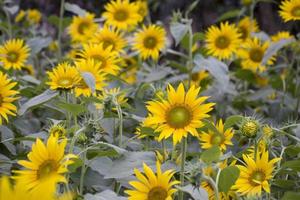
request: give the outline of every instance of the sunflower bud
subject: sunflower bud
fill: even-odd
[[[55,125],[52,125],[49,130],[49,134],[54,136],[57,137],[61,138],[66,136],[66,130],[64,126],[59,124]]]
[[[78,137],[78,142],[81,143],[85,143],[87,140],[88,139],[85,133],[80,133]]]
[[[265,138],[269,138],[272,137],[273,133],[273,129],[268,125],[264,125],[262,128],[263,135]]]
[[[246,118],[242,123],[240,127],[240,129],[243,135],[245,135],[247,137],[252,138],[256,136],[259,130],[260,126],[259,127],[259,122],[257,120],[250,118]]]

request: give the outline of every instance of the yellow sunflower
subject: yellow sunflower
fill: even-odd
[[[116,75],[120,69],[119,65],[117,64],[121,61],[118,57],[118,53],[116,51],[112,51],[112,46],[111,46],[104,48],[103,43],[97,44],[90,43],[88,44],[84,44],[83,46],[83,50],[81,50],[78,54],[81,58],[86,59],[94,59],[95,61],[100,63],[100,70],[106,73]]]
[[[32,146],[32,150],[27,156],[29,160],[21,160],[17,163],[26,168],[22,170],[15,170],[16,175],[14,177],[19,183],[25,186],[28,190],[33,189],[39,186],[46,185],[53,185],[55,188],[55,184],[63,182],[63,183],[67,183],[64,174],[68,172],[68,166],[74,162],[70,159],[77,157],[72,154],[65,155],[64,153],[67,142],[67,139],[62,139],[60,143],[58,137],[51,135],[49,136],[46,146],[38,137],[35,142]]]
[[[140,20],[142,21],[148,14],[148,4],[147,0],[139,0],[135,2],[137,4],[138,8],[138,14],[139,14],[141,18]]]
[[[241,39],[244,41],[249,38],[251,33],[256,32],[259,30],[257,22],[254,18],[252,21],[250,17],[244,17],[243,19],[239,21],[238,26],[237,26],[239,31],[241,34]]]
[[[25,11],[21,9],[18,13],[15,18],[15,22],[17,23],[21,21],[25,18],[26,14],[26,12]]]
[[[159,54],[159,52],[165,47],[166,37],[165,39],[166,35],[165,29],[161,27],[156,25],[149,25],[148,27],[144,26],[143,26],[142,30],[141,30],[135,34],[135,37],[133,47],[134,50],[138,51],[142,59],[146,59],[150,57],[155,60],[158,60]]]
[[[103,73],[101,73],[100,69],[101,65],[99,62],[95,62],[93,59],[89,59],[85,60],[83,59],[75,63],[75,65],[80,73],[88,73],[92,74],[95,81],[95,90],[98,91],[102,90],[105,84],[105,78]],[[75,96],[77,97],[82,95],[85,96],[91,96],[93,92],[85,82],[83,78],[82,77],[80,84],[78,84],[75,88]]]
[[[64,126],[64,125],[57,123],[59,124],[52,124],[49,129],[48,131],[50,136],[51,135],[52,135],[56,137],[62,138],[66,137],[67,133],[67,131],[65,127]]]
[[[300,20],[300,1],[298,0],[285,0],[284,2],[283,0],[280,6],[280,10],[279,13],[281,17],[282,17],[285,22],[292,21]]]
[[[197,128],[203,127],[202,119],[209,117],[207,113],[213,109],[214,103],[210,103],[204,104],[202,103],[209,97],[197,97],[200,89],[193,86],[186,92],[182,83],[178,86],[177,91],[169,84],[167,93],[168,99],[159,101],[155,100],[148,102],[147,108],[149,112],[148,116],[144,122],[146,126],[152,127],[155,126],[155,132],[159,132],[158,142],[162,140],[162,139],[166,139],[173,135],[173,144],[175,145],[181,141],[182,137],[187,137],[188,133],[194,136],[198,136]]]
[[[5,69],[9,70],[10,69],[21,70],[27,61],[29,54],[30,49],[29,48],[22,39],[10,39],[0,46],[0,61]]]
[[[42,16],[40,12],[36,9],[29,9],[27,12],[27,17],[28,21],[32,24],[38,24],[41,20]]]
[[[82,42],[86,42],[93,37],[98,28],[98,26],[94,21],[94,14],[88,13],[87,12],[85,16],[74,16],[71,24],[69,27],[69,33],[71,37],[73,42],[77,42],[81,43]]]
[[[294,37],[287,31],[279,31],[278,33],[272,36],[271,35],[271,39],[273,42],[277,42],[284,39],[291,39]]]
[[[15,96],[15,95],[19,94],[19,92],[15,90],[11,89],[14,88],[16,86],[17,82],[14,82],[9,79],[6,74],[5,74],[0,71],[0,126],[2,123],[4,118],[7,123],[8,121],[8,115],[14,116],[16,115],[17,107],[12,103],[17,99],[19,98]]]
[[[241,35],[239,32],[238,28],[234,25],[232,25],[227,22],[223,23],[221,23],[220,27],[215,26],[211,26],[206,33],[206,44],[208,51],[209,54],[214,56],[218,58],[219,59],[227,59],[231,58],[234,53],[236,53],[241,43],[241,38],[240,40]]]
[[[81,79],[80,75],[77,69],[69,64],[65,62],[58,64],[52,71],[48,71],[47,73],[49,78],[49,80],[46,84],[50,86],[50,89],[55,90],[68,90],[72,89],[79,84],[79,83]]]
[[[106,24],[112,26],[113,26],[119,29],[125,30],[134,26],[139,22],[141,18],[138,12],[138,8],[140,8],[134,3],[130,3],[129,0],[115,0],[117,1],[112,1],[106,5],[105,6],[105,11],[102,16],[106,19]]]
[[[221,150],[226,151],[227,144],[228,145],[233,145],[231,141],[232,138],[234,134],[233,130],[231,128],[224,130],[224,125],[222,119],[220,119],[218,123],[215,126],[218,131],[219,132],[215,132],[212,130],[208,130],[208,132],[203,132],[199,135],[199,139],[201,142],[201,147],[204,149],[208,149],[216,145],[217,146],[221,149]]]
[[[23,71],[32,76],[36,75],[35,74],[35,70],[33,66],[34,65],[28,64],[22,67],[22,69]]]
[[[108,26],[105,26],[97,32],[93,38],[93,42],[98,43],[103,43],[103,47],[106,48],[110,46],[112,46],[112,51],[121,52],[123,52],[123,48],[126,46],[127,42],[123,37],[123,34],[118,30],[114,28],[112,28]]]
[[[236,191],[242,195],[253,196],[260,196],[263,189],[265,192],[270,193],[270,187],[268,182],[272,177],[272,173],[274,169],[274,165],[278,160],[279,162],[280,158],[275,158],[269,161],[269,158],[268,151],[266,151],[259,154],[257,154],[256,162],[254,159],[247,155],[243,154],[243,159],[245,162],[245,166],[241,165],[236,165],[240,170],[240,174],[238,179],[233,187]]]
[[[266,67],[262,62],[265,54],[270,44],[268,41],[264,42],[261,41],[257,38],[251,38],[253,39],[249,39],[244,43],[243,47],[239,50],[238,54],[242,61],[241,62],[242,68],[252,70],[250,71],[257,72],[257,71],[261,72],[265,71]],[[272,65],[274,63],[275,57],[271,57],[267,62],[266,64],[268,65]]]
[[[128,200],[173,200],[173,194],[178,190],[172,187],[177,184],[180,182],[175,180],[171,181],[175,172],[174,170],[168,170],[164,172],[161,171],[161,165],[158,161],[156,164],[157,171],[156,175],[150,167],[143,163],[144,173],[143,175],[138,169],[134,169],[135,176],[139,180],[135,181],[130,181],[129,184],[135,189],[128,190],[124,191],[129,195]]]
[[[208,77],[209,77],[209,73],[207,71],[203,70],[198,72],[193,73],[191,78],[192,78],[191,82],[193,82],[191,83],[197,86],[200,85],[201,81],[202,81]]]

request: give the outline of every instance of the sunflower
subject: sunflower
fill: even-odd
[[[105,78],[103,73],[101,73],[100,68],[101,64],[99,62],[95,62],[93,59],[89,59],[85,60],[83,59],[75,63],[75,67],[76,66],[78,70],[81,74],[86,73],[90,73],[93,77],[95,81],[95,91],[99,91],[102,90],[105,84],[104,85]],[[75,88],[75,96],[77,97],[82,95],[85,96],[91,96],[93,92],[90,87],[86,84],[83,78],[82,77],[80,84],[78,84]]]
[[[169,84],[167,93],[168,99],[159,101],[155,100],[148,102],[147,108],[149,112],[149,114],[145,121],[145,125],[151,127],[155,126],[155,132],[159,132],[158,141],[169,138],[173,133],[173,144],[175,145],[181,141],[182,137],[187,137],[188,133],[194,136],[198,136],[197,128],[203,127],[202,119],[209,117],[207,113],[213,109],[214,103],[210,103],[204,104],[202,103],[209,97],[197,97],[200,89],[193,86],[186,92],[182,83],[178,86],[177,91]]]
[[[257,154],[256,162],[254,159],[247,155],[243,154],[243,159],[245,162],[245,166],[241,165],[236,165],[240,170],[240,174],[238,179],[233,187],[236,191],[242,195],[253,196],[260,196],[262,191],[263,190],[264,190],[268,193],[270,193],[270,187],[268,182],[272,177],[272,173],[274,169],[274,165],[278,160],[279,162],[280,158],[275,158],[269,161],[269,158],[268,151],[266,151],[259,154]]]
[[[128,200],[146,200],[144,199],[151,200],[173,200],[172,195],[177,191],[173,186],[180,183],[179,182],[179,181],[174,180],[174,181],[171,180],[175,172],[174,170],[168,170],[164,172],[161,171],[161,165],[158,161],[156,164],[157,171],[156,175],[151,168],[144,163],[143,166],[144,171],[145,175],[142,174],[138,169],[134,169],[135,176],[139,180],[135,181],[130,181],[129,184],[135,189],[130,190],[126,190],[125,193],[129,194]]]
[[[73,42],[77,42],[81,43],[82,42],[86,42],[93,37],[98,28],[98,26],[94,21],[94,14],[88,13],[87,12],[85,16],[74,16],[71,24],[69,27],[69,33],[71,37]]]
[[[17,23],[21,21],[25,18],[26,14],[26,12],[25,11],[21,9],[15,17],[15,22]]]
[[[261,72],[265,71],[266,67],[262,62],[265,54],[270,44],[268,41],[264,42],[260,41],[257,37],[252,39],[248,39],[246,43],[245,41],[243,48],[237,53],[242,60],[241,64],[243,69],[248,69],[254,72],[258,72],[257,71]],[[266,64],[268,65],[272,65],[274,63],[275,57],[271,57],[267,62]]]
[[[280,6],[280,10],[279,13],[281,17],[282,17],[285,22],[292,21],[300,20],[300,1],[298,0],[285,0],[284,2],[283,0]]]
[[[232,129],[233,128],[231,128],[224,130],[224,125],[222,119],[220,119],[218,123],[215,126],[218,132],[214,132],[213,130],[208,130],[208,132],[203,132],[199,135],[199,139],[201,142],[201,147],[204,149],[208,149],[216,145],[217,146],[221,149],[221,150],[226,151],[226,146],[229,145],[233,145],[231,141],[232,138],[234,133]]]
[[[32,76],[36,75],[35,74],[35,70],[33,66],[34,65],[28,64],[22,67],[22,69],[23,71]]]
[[[166,34],[165,30],[161,27],[156,25],[149,25],[148,27],[144,26],[143,26],[142,30],[141,30],[135,34],[133,49],[138,51],[142,58],[142,59],[146,59],[150,57],[155,60],[158,60],[159,54],[159,53],[165,46],[165,40]]]
[[[123,37],[123,34],[118,30],[114,28],[112,28],[108,26],[105,26],[97,32],[93,38],[93,42],[98,43],[103,43],[103,47],[106,48],[110,46],[112,46],[112,51],[121,52],[123,52],[123,48],[126,46],[127,42]]]
[[[49,71],[47,72],[49,79],[49,80],[46,84],[50,86],[50,89],[55,90],[68,90],[72,89],[79,84],[79,83],[81,79],[80,75],[77,69],[69,64],[65,62],[58,64],[50,73]]]
[[[95,61],[100,63],[100,70],[106,73],[116,75],[120,69],[118,65],[117,64],[121,61],[118,57],[118,53],[116,51],[112,51],[112,46],[111,46],[104,48],[103,43],[97,44],[90,43],[88,44],[84,44],[83,46],[83,50],[81,50],[78,54],[81,58],[86,59],[94,59]]]
[[[65,129],[64,125],[58,123],[56,124],[51,125],[48,131],[50,135],[52,135],[56,137],[62,138],[66,137],[67,133],[66,128]]]
[[[241,39],[244,41],[249,38],[251,33],[253,32],[257,32],[259,30],[257,22],[254,18],[252,21],[250,17],[244,17],[243,19],[239,21],[238,26],[237,26],[239,31],[241,34]]]
[[[29,47],[25,44],[24,40],[20,39],[10,39],[0,46],[0,61],[2,64],[4,68],[8,70],[12,68],[16,70],[21,70],[22,68],[25,64],[29,55],[29,51],[30,51]]]
[[[117,1],[112,1],[106,5],[105,6],[106,13],[105,11],[102,16],[106,19],[106,24],[112,26],[113,26],[119,29],[125,30],[134,26],[139,22],[141,18],[138,12],[138,8],[140,8],[134,3],[130,3],[129,0],[115,0]]]
[[[192,84],[196,85],[196,86],[200,85],[200,83],[204,80],[209,77],[209,73],[207,71],[203,70],[199,71],[194,73],[192,73],[191,80]]]
[[[295,38],[287,31],[279,31],[279,32],[271,37],[271,39],[273,42],[277,42],[284,39],[290,39]]]
[[[18,91],[11,89],[16,86],[17,82],[12,82],[11,79],[8,78],[6,74],[3,74],[0,70],[0,126],[2,123],[4,118],[7,123],[8,121],[8,115],[14,116],[17,114],[15,114],[17,109],[15,105],[12,103],[19,98],[14,95],[17,95],[19,93]]]
[[[36,9],[29,9],[27,12],[27,20],[32,24],[38,24],[41,20],[42,16],[40,12]]]
[[[227,22],[223,23],[221,23],[220,27],[212,26],[210,27],[206,33],[206,41],[208,52],[209,54],[214,56],[218,58],[219,59],[228,59],[235,53],[236,53],[241,43],[241,38],[240,40],[241,35],[238,29],[235,25],[231,25]]]
[[[140,20],[142,21],[148,14],[148,2],[145,0],[139,0],[135,2],[137,4],[138,8],[138,14],[139,14],[141,18]]]
[[[66,183],[66,179],[64,174],[68,172],[68,166],[74,162],[70,159],[77,157],[72,154],[65,155],[64,153],[67,142],[67,139],[62,139],[60,143],[58,137],[51,135],[49,136],[46,146],[38,137],[36,141],[32,146],[32,150],[27,156],[29,160],[21,160],[17,163],[26,168],[22,170],[13,171],[17,174],[14,177],[19,183],[25,186],[28,190],[33,189],[39,186],[46,185],[51,185],[55,186],[55,184],[62,182]]]

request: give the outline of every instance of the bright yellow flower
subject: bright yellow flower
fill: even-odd
[[[10,69],[21,70],[27,61],[29,54],[30,49],[29,48],[22,39],[10,39],[12,40],[7,40],[4,44],[0,46],[0,62],[2,62],[3,67],[8,70]]]
[[[209,77],[209,73],[207,71],[203,70],[192,74],[192,81],[191,79],[192,84],[196,85],[196,86],[200,85],[201,81],[202,81],[208,77]]]
[[[106,11],[105,11],[102,16],[106,19],[106,24],[112,26],[113,26],[119,29],[125,30],[134,26],[139,22],[141,18],[138,12],[138,6],[134,3],[130,3],[129,0],[118,0],[114,1],[112,0],[111,2],[104,6]]]
[[[29,64],[24,66],[23,65],[22,70],[28,73],[29,75],[34,76],[35,74],[35,70],[33,66],[34,65]]]
[[[148,102],[147,108],[149,112],[149,114],[145,121],[145,125],[151,127],[155,126],[155,132],[159,133],[158,141],[161,141],[162,139],[166,139],[173,135],[173,144],[175,145],[180,142],[183,137],[187,137],[188,133],[194,136],[198,136],[197,128],[203,127],[202,119],[209,117],[207,113],[213,109],[214,103],[210,103],[204,104],[202,103],[209,97],[197,97],[200,89],[193,86],[186,92],[182,83],[178,86],[177,91],[169,84],[167,93],[168,99],[159,101],[155,100]]]
[[[234,134],[232,128],[231,128],[224,130],[224,125],[222,119],[219,120],[219,121],[215,126],[218,131],[217,133],[212,130],[208,130],[208,132],[203,132],[199,135],[199,139],[201,142],[201,147],[204,149],[208,149],[214,146],[218,146],[222,151],[226,151],[227,144],[228,145],[233,145],[231,141],[232,138]]]
[[[89,73],[94,76],[93,77],[95,81],[95,91],[99,91],[102,90],[105,84],[105,78],[103,73],[101,73],[101,65],[99,62],[95,62],[93,59],[89,59],[85,60],[83,59],[75,63],[75,65],[80,73]],[[83,78],[82,78],[80,83],[75,87],[75,96],[77,97],[82,95],[85,96],[90,96],[94,93],[93,92],[85,82]]]
[[[26,15],[26,12],[25,11],[21,9],[18,13],[15,18],[15,22],[17,23],[23,20]]]
[[[97,44],[90,43],[88,44],[84,44],[83,46],[83,50],[79,52],[79,56],[84,59],[93,59],[101,64],[100,69],[104,72],[110,74],[116,75],[120,69],[121,68],[117,65],[120,61],[118,53],[116,51],[112,51],[112,46],[111,46],[104,48],[103,43]]]
[[[252,21],[250,17],[244,17],[243,19],[239,21],[238,26],[237,26],[239,31],[241,34],[241,39],[244,41],[250,37],[251,35],[251,33],[256,32],[259,30],[257,22],[254,18]]]
[[[15,90],[11,89],[14,88],[17,84],[17,82],[13,82],[12,80],[8,78],[6,74],[5,74],[0,71],[0,126],[2,123],[4,118],[7,123],[8,121],[8,115],[14,116],[16,115],[17,107],[13,104],[18,97],[14,96],[20,93],[19,92]]]
[[[165,47],[166,37],[165,39],[166,35],[165,29],[161,27],[156,25],[151,25],[147,27],[143,26],[142,30],[141,30],[135,34],[133,49],[139,52],[139,56],[140,55],[142,59],[146,59],[150,57],[155,60],[158,60],[159,54],[159,52]]]
[[[208,51],[209,54],[214,56],[218,58],[219,59],[228,59],[232,57],[234,53],[236,53],[241,44],[241,38],[240,40],[241,35],[238,30],[238,29],[235,25],[231,25],[227,22],[223,23],[221,23],[220,27],[215,26],[211,26],[206,33],[206,44]]]
[[[55,187],[56,183],[67,183],[64,174],[68,172],[68,166],[74,162],[70,159],[77,157],[72,154],[65,155],[64,153],[67,142],[67,139],[62,139],[60,143],[58,137],[50,135],[46,145],[38,138],[37,138],[35,143],[32,146],[32,150],[27,156],[29,160],[21,160],[17,163],[21,165],[26,169],[15,171],[16,175],[14,178],[21,184],[28,189],[33,189],[42,185],[47,185]]]
[[[262,72],[265,71],[266,67],[262,62],[265,54],[270,44],[268,41],[264,42],[261,41],[257,38],[252,38],[254,39],[249,39],[243,44],[243,48],[240,49],[238,53],[239,56],[242,60],[241,64],[243,69],[248,69],[254,72],[255,74],[258,70],[258,72]],[[272,65],[274,63],[275,57],[271,57],[267,62],[266,64],[268,65]]]
[[[135,176],[139,180],[135,181],[130,181],[129,184],[135,189],[130,190],[126,190],[125,193],[129,194],[128,200],[173,200],[173,195],[177,190],[173,186],[180,183],[177,181],[172,181],[173,176],[175,172],[174,170],[168,170],[164,172],[161,171],[161,165],[158,161],[156,164],[157,172],[155,174],[150,167],[143,163],[144,172],[144,176],[138,169],[134,169]]]
[[[50,89],[55,90],[69,90],[74,88],[74,87],[78,85],[81,79],[80,75],[77,69],[69,64],[65,62],[57,65],[52,71],[48,71],[47,73],[49,78],[49,80],[46,84],[50,86]]]
[[[71,24],[69,27],[69,33],[71,37],[73,42],[80,42],[78,43],[86,42],[91,39],[94,35],[98,28],[98,26],[94,21],[94,14],[86,13],[86,15],[84,16],[74,16]]]
[[[129,84],[133,84],[136,83],[137,79],[137,75],[138,67],[136,59],[132,58],[125,58],[124,61],[126,66],[123,71],[120,75],[120,78]]]
[[[280,10],[279,13],[282,18],[283,18],[285,22],[292,21],[300,20],[300,1],[298,0],[285,0],[284,2],[283,0],[280,6]]]
[[[112,51],[123,52],[123,48],[126,46],[127,42],[123,37],[123,34],[118,30],[114,28],[112,28],[108,26],[105,26],[97,32],[93,38],[93,42],[98,43],[103,43],[103,47],[106,48],[110,46],[112,46]]]
[[[38,24],[40,21],[42,16],[40,12],[36,9],[29,9],[27,12],[27,18],[30,23],[34,24]]]
[[[141,22],[148,14],[148,4],[147,0],[139,0],[135,2],[137,4],[138,8],[138,14],[140,15],[141,19]]]
[[[277,42],[284,39],[290,39],[295,38],[287,31],[279,31],[278,33],[272,36],[271,35],[271,39],[273,42]]]
[[[241,165],[236,165],[240,170],[240,174],[238,179],[233,187],[235,189],[242,195],[253,196],[260,196],[263,189],[265,192],[270,193],[270,191],[269,180],[272,179],[272,173],[274,169],[274,165],[278,160],[279,162],[280,158],[275,158],[269,161],[269,156],[268,151],[266,151],[259,154],[257,154],[256,162],[253,158],[252,158],[247,155],[243,154],[243,161],[244,159],[246,165],[245,166]]]

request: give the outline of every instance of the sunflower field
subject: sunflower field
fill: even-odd
[[[210,200],[300,200],[300,0],[126,0],[30,0],[26,1],[12,0],[0,0],[0,200]]]

